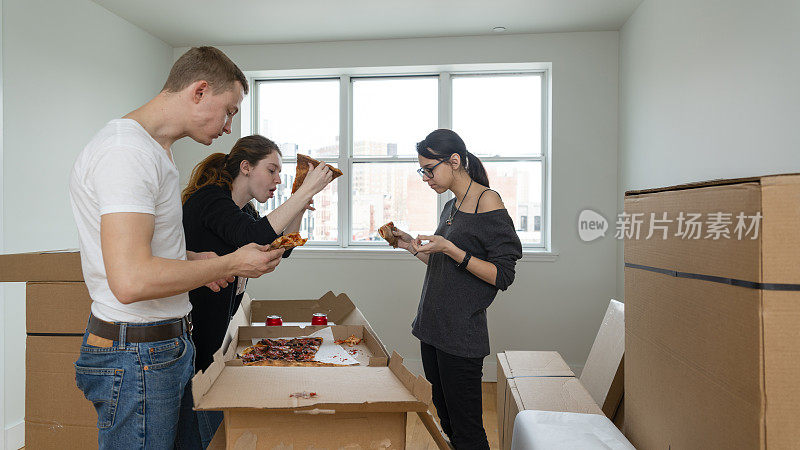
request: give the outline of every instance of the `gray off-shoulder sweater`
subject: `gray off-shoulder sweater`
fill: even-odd
[[[522,257],[522,247],[511,218],[505,209],[496,210],[482,213],[469,213],[457,210],[451,226],[445,222],[455,207],[455,198],[445,205],[435,234],[444,237],[461,249],[467,251],[474,257],[490,262],[497,267],[496,285],[489,284],[467,271],[458,269],[458,263],[443,253],[431,254],[429,259],[416,318],[412,325],[412,334],[422,341],[440,350],[457,356],[473,358],[484,357],[490,353],[486,310],[495,298],[498,290],[505,290],[514,282],[516,261]]]

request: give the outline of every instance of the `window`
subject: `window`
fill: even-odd
[[[297,153],[306,154],[342,169],[345,174],[315,197],[316,212],[307,212],[300,231],[315,246],[360,247],[385,246],[376,230],[388,220],[413,235],[433,233],[448,195],[437,196],[419,177],[415,144],[436,128],[452,128],[463,138],[469,150],[481,159],[487,171],[492,188],[500,193],[524,245],[528,249],[547,248],[547,99],[549,70],[545,67],[522,70],[462,71],[443,72],[416,70],[401,75],[396,68],[358,74],[355,69],[348,74],[309,72],[279,73],[253,74],[253,95],[243,107],[243,114],[250,114],[251,121],[243,120],[243,134],[259,133],[275,141],[283,153],[282,183],[271,200],[255,207],[264,215],[288,199],[294,178]]]

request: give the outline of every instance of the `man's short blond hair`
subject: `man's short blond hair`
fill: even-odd
[[[246,96],[249,90],[246,77],[235,63],[228,58],[224,53],[215,47],[204,46],[202,47],[193,47],[185,53],[174,63],[164,86],[161,92],[178,92],[197,81],[203,80],[208,82],[212,92],[219,93],[230,91],[234,88],[236,80],[240,83]]]

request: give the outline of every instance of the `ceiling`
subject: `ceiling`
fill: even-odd
[[[498,34],[491,29],[500,26],[507,28],[504,34],[619,30],[642,0],[410,0],[389,2],[385,0],[291,0],[287,1],[259,0],[93,0],[99,5],[175,47],[204,44],[223,45],[279,43],[454,36]]]

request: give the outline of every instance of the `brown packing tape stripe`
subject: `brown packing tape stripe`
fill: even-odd
[[[573,376],[567,375],[529,375],[527,376],[516,376],[508,377],[507,379],[529,378],[563,378],[567,377],[574,378],[578,378]]]
[[[83,333],[26,333],[27,336],[34,336],[55,337],[81,337],[85,334]]]
[[[800,291],[800,284],[774,283],[763,283],[731,278],[720,277],[716,276],[684,272],[625,262],[625,268],[638,269],[662,274],[679,278],[693,279],[712,282],[734,286],[760,290],[781,291]]]

